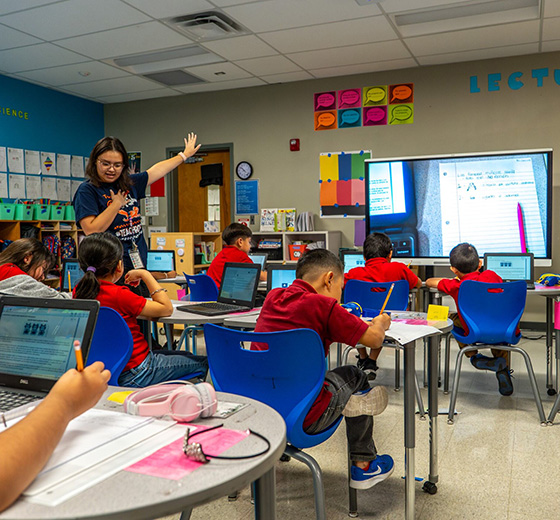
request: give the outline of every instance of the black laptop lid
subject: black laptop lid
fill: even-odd
[[[531,284],[534,282],[534,257],[532,253],[486,253],[484,256],[484,268],[495,272],[505,281],[516,281],[521,280]]]
[[[250,307],[254,307],[255,300],[261,269],[259,264],[239,263],[225,263],[218,299],[219,302]]]
[[[296,268],[295,264],[288,264],[284,265],[276,264],[272,264],[267,267],[267,292],[276,288],[285,288],[291,285],[296,277]]]
[[[146,270],[153,272],[162,272],[166,273],[175,270],[175,250],[149,250],[147,253],[147,261]]]
[[[48,299],[0,296],[0,386],[47,392],[68,369],[77,367],[73,345],[75,340],[81,340],[83,358],[86,361],[97,318],[99,303],[93,300]]]
[[[71,258],[62,260],[63,266],[62,272],[61,287],[62,291],[70,291],[74,289],[77,284],[81,279],[84,275],[84,273],[80,267],[78,259]],[[71,287],[69,287],[69,274],[70,276],[70,281]]]

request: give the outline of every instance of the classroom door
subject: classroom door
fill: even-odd
[[[223,184],[220,188],[220,232],[231,223],[230,168],[230,150],[218,150],[216,151],[200,152],[196,154],[195,158],[203,160],[192,163],[184,163],[178,167],[178,188],[177,199],[179,232],[202,232],[204,228],[204,221],[208,219],[208,188],[199,186],[202,165],[223,164]]]

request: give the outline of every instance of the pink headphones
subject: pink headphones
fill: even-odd
[[[193,384],[185,381],[172,381],[170,382],[150,386],[132,393],[127,396],[123,404],[125,412],[134,415],[162,417],[160,416],[168,416],[179,422],[191,422],[199,417],[211,417],[217,410],[217,400],[214,388],[208,383]]]

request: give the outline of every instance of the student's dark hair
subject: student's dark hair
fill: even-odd
[[[99,293],[100,285],[98,279],[114,273],[123,255],[123,248],[121,243],[113,234],[106,232],[101,233],[95,233],[86,237],[80,242],[78,256],[80,267],[85,274],[77,284],[75,290],[75,298],[82,299],[95,299]],[[95,271],[87,269],[91,267],[95,269]]]
[[[367,260],[374,258],[387,258],[393,249],[391,240],[385,233],[377,232],[373,232],[366,237],[363,246],[363,250],[364,258]]]
[[[250,228],[242,224],[238,223],[232,223],[223,230],[222,237],[223,242],[227,245],[233,245],[237,239],[241,237],[243,238],[252,237],[252,232]]]
[[[122,142],[117,137],[107,136],[98,141],[91,152],[85,172],[86,176],[94,186],[99,187],[102,182],[98,174],[97,167],[97,162],[100,155],[109,151],[114,151],[120,153],[122,157],[122,162],[123,166],[119,178],[115,181],[117,190],[127,191],[132,187],[132,182],[130,178],[128,154]]]
[[[453,248],[450,253],[450,264],[459,271],[464,274],[468,274],[477,271],[479,267],[479,258],[477,250],[472,244],[466,243],[461,243]]]
[[[46,272],[54,266],[56,260],[54,256],[42,242],[34,238],[22,238],[11,243],[0,255],[0,265],[11,263],[14,264],[26,273],[32,271],[37,267],[44,264]],[[28,265],[25,264],[24,259],[31,254],[31,260]]]
[[[343,275],[343,265],[340,259],[333,253],[325,249],[314,249],[305,251],[298,261],[296,267],[296,278],[299,279],[307,278],[313,280],[328,271],[333,271],[335,275]]]

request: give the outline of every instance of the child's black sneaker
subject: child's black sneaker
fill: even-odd
[[[373,380],[377,377],[375,371],[379,370],[376,361],[368,357],[362,359],[358,359],[357,367],[368,374],[368,380]]]
[[[506,360],[502,357],[488,357],[481,354],[476,354],[470,358],[471,364],[476,368],[480,370],[490,370],[495,372],[499,372],[504,370],[507,366]]]
[[[506,367],[505,369],[500,371],[496,372],[496,376],[498,380],[499,386],[499,391],[501,395],[505,396],[509,396],[513,394],[513,387],[511,375],[514,371]]]

